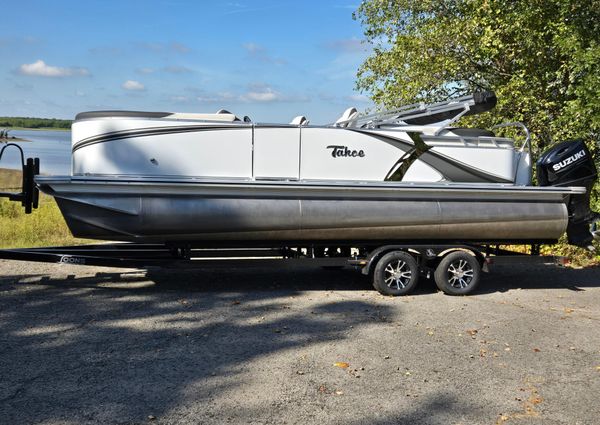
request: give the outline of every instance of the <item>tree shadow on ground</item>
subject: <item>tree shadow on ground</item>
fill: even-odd
[[[12,275],[0,276],[0,283],[42,283],[49,286],[66,287],[96,287],[101,288],[110,283],[123,283],[120,289],[127,289],[127,283],[133,284],[144,281],[150,281],[153,285],[146,285],[152,290],[161,291],[182,290],[194,292],[261,290],[277,290],[282,289],[299,291],[314,290],[372,290],[370,279],[352,268],[328,269],[303,265],[294,267],[272,267],[246,266],[227,268],[210,268],[178,270],[174,269],[156,269],[116,272],[98,272],[93,275],[85,274],[79,275],[55,276],[47,274]],[[0,291],[8,289],[5,285]],[[86,271],[85,266],[79,270]],[[116,290],[117,286],[109,286]]]
[[[246,384],[244,368],[253,361],[285,351],[338,341],[348,337],[348,331],[396,314],[384,306],[376,306],[367,300],[337,300],[334,306],[325,299],[316,300],[309,305],[298,309],[292,300],[300,291],[317,287],[335,288],[349,285],[364,290],[364,285],[357,280],[349,284],[343,273],[329,280],[330,272],[278,273],[244,270],[215,275],[185,275],[174,272],[152,273],[148,276],[137,273],[112,273],[83,277],[13,276],[3,277],[0,284],[0,415],[6,423],[23,423],[67,421],[71,423],[137,423],[146,421],[149,414],[161,417],[191,397],[200,406]],[[318,278],[319,283],[303,283]]]
[[[127,290],[141,282],[145,282],[146,291],[233,292],[253,290],[266,291],[286,290],[299,291],[315,290],[320,291],[358,291],[373,290],[372,277],[363,275],[356,269],[349,267],[330,269],[303,264],[281,267],[249,266],[243,265],[229,268],[167,269],[156,269],[116,272],[99,272],[92,275],[78,275],[74,274],[58,277],[47,274],[16,275],[0,276],[0,283],[42,283],[49,286],[64,287],[87,287],[101,289],[106,287],[112,290]],[[472,294],[485,294],[497,292],[505,292],[512,289],[558,289],[563,288],[579,291],[600,286],[600,267],[591,267],[579,269],[561,267],[554,265],[516,265],[494,266],[490,273],[482,273],[480,286]],[[423,295],[439,292],[433,279],[420,276],[418,284],[412,295]],[[0,287],[0,292],[14,288],[6,284]],[[85,266],[78,270],[87,270]]]
[[[128,271],[63,276],[42,274],[3,276],[0,280],[0,418],[7,423],[58,422],[81,423],[143,423],[151,415],[178,423],[172,412],[178,412],[180,419],[218,423],[227,420],[220,412],[222,400],[250,387],[247,366],[259,364],[267,368],[260,377],[271,375],[265,359],[282,358],[287,351],[323,353],[323,345],[341,343],[373,325],[390,326],[403,320],[396,305],[376,301],[383,298],[326,298],[328,291],[371,291],[369,280],[352,269],[330,270],[304,266],[280,269],[244,267],[225,270],[180,271],[176,270]],[[576,290],[600,286],[598,269],[564,269],[547,266],[499,268],[484,278],[478,294],[521,288],[564,288]],[[440,397],[411,400],[412,406],[397,413],[382,412],[379,418],[372,412],[364,412],[369,423],[443,423],[451,410],[454,417],[466,401],[453,398],[458,394],[439,394]],[[237,419],[273,417],[272,406],[263,406],[254,410],[243,411]],[[435,285],[424,278],[416,292],[421,295],[435,293]],[[286,380],[296,376],[294,358],[287,363],[278,363],[277,368],[287,368]],[[313,300],[299,306],[294,302],[305,291],[318,291]],[[469,418],[486,407],[472,405],[464,413]],[[318,394],[319,383],[311,383],[314,394]],[[315,402],[305,409],[325,406]],[[355,423],[368,423],[358,417]],[[71,267],[66,270],[88,270]],[[229,413],[237,411],[229,405]]]
[[[497,266],[492,269],[491,273],[486,273],[482,274],[482,280],[480,285],[473,294],[482,294],[498,292],[504,292],[514,289],[567,289],[575,291],[585,291],[586,288],[595,288],[600,287],[600,267],[591,267],[579,269],[561,267],[554,265],[513,265],[509,266]]]

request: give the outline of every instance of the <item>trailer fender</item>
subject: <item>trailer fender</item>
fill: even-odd
[[[357,261],[353,261],[354,264],[362,267],[361,273],[365,275],[372,273],[379,259],[389,252],[397,250],[407,252],[416,257],[419,263],[437,264],[443,257],[452,252],[459,250],[468,251],[474,255],[482,268],[483,271],[487,272],[489,271],[485,260],[485,256],[480,250],[475,247],[464,245],[386,245],[377,248],[370,252],[364,260]]]

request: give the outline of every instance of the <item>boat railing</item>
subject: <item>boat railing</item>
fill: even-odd
[[[524,141],[519,150],[521,152],[525,151],[525,148],[530,154],[532,153],[531,144],[531,135],[529,130],[523,123],[519,122],[509,122],[496,125],[491,128],[493,130],[499,128],[515,127],[522,130],[526,136]]]
[[[514,149],[514,140],[510,138],[493,136],[467,136],[449,135],[443,134],[445,135],[432,136],[426,135],[422,136],[423,140],[429,144],[437,142],[441,144],[454,143],[459,143],[465,146],[472,146],[481,147],[483,146],[499,148]]]

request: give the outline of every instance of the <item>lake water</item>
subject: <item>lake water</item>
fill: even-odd
[[[23,149],[25,158],[32,157],[36,157],[40,158],[40,170],[41,174],[54,175],[71,175],[71,131],[17,130],[10,130],[8,135],[29,140],[28,142],[14,142]],[[11,148],[7,148],[0,162],[0,168],[7,168],[20,169],[20,157],[17,149]],[[0,142],[0,149],[5,145]]]

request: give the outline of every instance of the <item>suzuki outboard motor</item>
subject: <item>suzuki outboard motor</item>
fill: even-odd
[[[572,195],[568,203],[569,220],[567,230],[568,242],[573,245],[584,247],[590,247],[592,240],[596,237],[595,228],[590,232],[590,226],[596,226],[595,220],[600,219],[600,215],[590,209],[590,196],[592,188],[597,179],[597,171],[593,158],[583,141],[567,141],[554,146],[543,154],[537,162],[537,169],[538,185],[543,186],[577,186],[586,188],[586,194]]]

